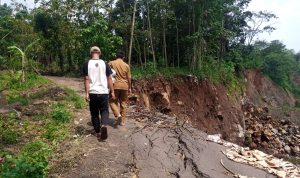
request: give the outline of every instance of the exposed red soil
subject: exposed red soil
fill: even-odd
[[[243,116],[239,102],[239,97],[228,94],[225,87],[212,84],[206,80],[201,81],[193,76],[177,76],[176,78],[171,80],[160,77],[151,80],[135,81],[133,82],[135,93],[139,93],[142,99],[140,103],[145,104],[145,95],[149,97],[146,98],[149,102],[151,109],[155,109],[164,112],[168,112],[177,116],[182,119],[186,119],[192,122],[193,125],[210,134],[217,133],[221,133],[227,140],[237,141],[238,139],[239,128],[243,128]]]
[[[293,73],[291,78],[293,83],[297,86],[300,86],[300,77],[299,73],[295,72],[296,73]]]
[[[245,72],[245,77],[247,81],[246,84],[246,95],[249,100],[255,104],[260,106],[277,107],[282,107],[283,105],[287,105],[292,107],[294,106],[296,101],[293,95],[290,93],[281,88],[276,85],[267,77],[260,71],[258,70],[249,70]]]
[[[245,72],[246,89],[243,96],[239,94],[229,93],[224,85],[215,85],[206,80],[199,80],[193,76],[177,76],[172,79],[167,79],[163,77],[157,77],[145,80],[138,80],[133,82],[134,93],[138,93],[138,103],[152,110],[158,110],[162,112],[177,116],[178,118],[188,120],[196,127],[210,134],[221,133],[224,139],[239,143],[243,141],[244,137],[243,132],[245,128],[245,118],[242,106],[246,103],[251,103],[260,108],[268,108],[274,119],[290,119],[285,116],[292,117],[287,114],[283,115],[282,106],[294,107],[296,101],[292,94],[276,86],[269,78],[265,76],[258,70],[250,70]]]

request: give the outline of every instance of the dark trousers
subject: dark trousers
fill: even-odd
[[[103,123],[108,123],[109,115],[109,106],[108,108],[109,95],[107,94],[90,94],[90,100],[89,104],[91,116],[92,123],[95,131],[96,133],[100,133],[100,129]],[[101,119],[99,118],[99,112],[101,116]]]

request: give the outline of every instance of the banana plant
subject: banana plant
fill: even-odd
[[[28,45],[25,49],[24,51],[18,47],[16,46],[11,46],[7,48],[10,50],[15,50],[20,53],[22,62],[21,61],[22,65],[22,70],[21,68],[22,74],[22,80],[20,80],[24,83],[26,80],[27,63],[27,53],[30,48],[40,40],[38,39]]]

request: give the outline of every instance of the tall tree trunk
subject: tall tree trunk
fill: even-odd
[[[144,46],[143,52],[144,50],[144,65],[147,66],[147,56],[146,43],[144,43],[143,48]]]
[[[64,73],[64,59],[63,55],[62,50],[61,48],[58,49],[59,53],[58,51],[59,62],[60,68],[62,73]]]
[[[141,47],[137,38],[135,38],[135,42],[136,40],[135,44],[138,44],[136,46],[138,47],[136,48],[135,49],[138,54],[139,58],[140,65],[143,69],[142,55]]]
[[[135,0],[134,3],[133,14],[132,19],[131,30],[130,43],[129,47],[128,62],[130,66],[131,64],[132,50],[133,38],[134,34],[135,22],[135,18],[136,10],[137,0]]]
[[[151,26],[150,12],[148,0],[147,3],[147,7],[148,19],[147,17],[148,21],[148,25],[149,31],[150,41],[152,53],[153,59],[153,67],[156,68],[156,61],[154,48],[153,41]]]
[[[68,61],[69,67],[68,65],[69,69],[68,69],[70,73],[73,69],[73,63],[72,58],[72,54],[70,49],[68,49],[67,53]]]
[[[163,23],[163,45],[164,55],[164,59],[166,67],[168,67],[168,61],[167,50],[166,37],[165,20]]]
[[[224,38],[225,38],[223,33],[224,31],[224,20],[222,17],[222,26],[221,30],[222,30],[220,41],[220,55],[219,60],[221,60],[222,62],[224,54],[225,51],[224,40],[225,42]]]
[[[194,39],[192,51],[193,51],[192,59],[191,64],[193,66],[191,66],[193,70],[195,70],[196,60],[197,60],[196,58],[196,54],[197,40]],[[196,33],[195,32],[195,13],[194,6],[192,6],[192,34]]]
[[[178,27],[177,18],[175,19],[176,27],[176,38],[177,52],[177,66],[179,69],[180,65],[180,58],[179,43],[179,32]],[[175,67],[175,64],[174,65]]]
[[[203,27],[204,17],[204,5],[202,4],[201,8],[201,12],[199,17],[198,26],[198,33],[201,34],[201,35],[199,39],[199,43],[198,41],[199,48],[197,50],[198,65],[198,69],[201,69],[202,67],[203,60],[204,56],[204,47],[205,41],[203,37],[203,32],[201,28],[202,25]]]
[[[143,46],[143,50],[144,62],[144,66],[147,66],[147,57],[146,44],[146,40],[145,42],[144,40]],[[145,13],[142,14],[144,14],[143,17],[143,26],[142,29],[144,33],[145,31]],[[143,39],[145,40],[145,38]]]

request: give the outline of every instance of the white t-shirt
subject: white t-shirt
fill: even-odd
[[[91,59],[84,64],[83,68],[83,72],[84,76],[88,76],[89,77],[90,85],[89,93],[92,94],[109,94],[107,77],[109,77],[112,73],[111,69],[107,63],[106,63],[101,59]]]
[[[110,69],[112,70],[112,79],[114,84],[115,82],[116,78],[115,80],[116,75],[116,71],[114,69]]]

